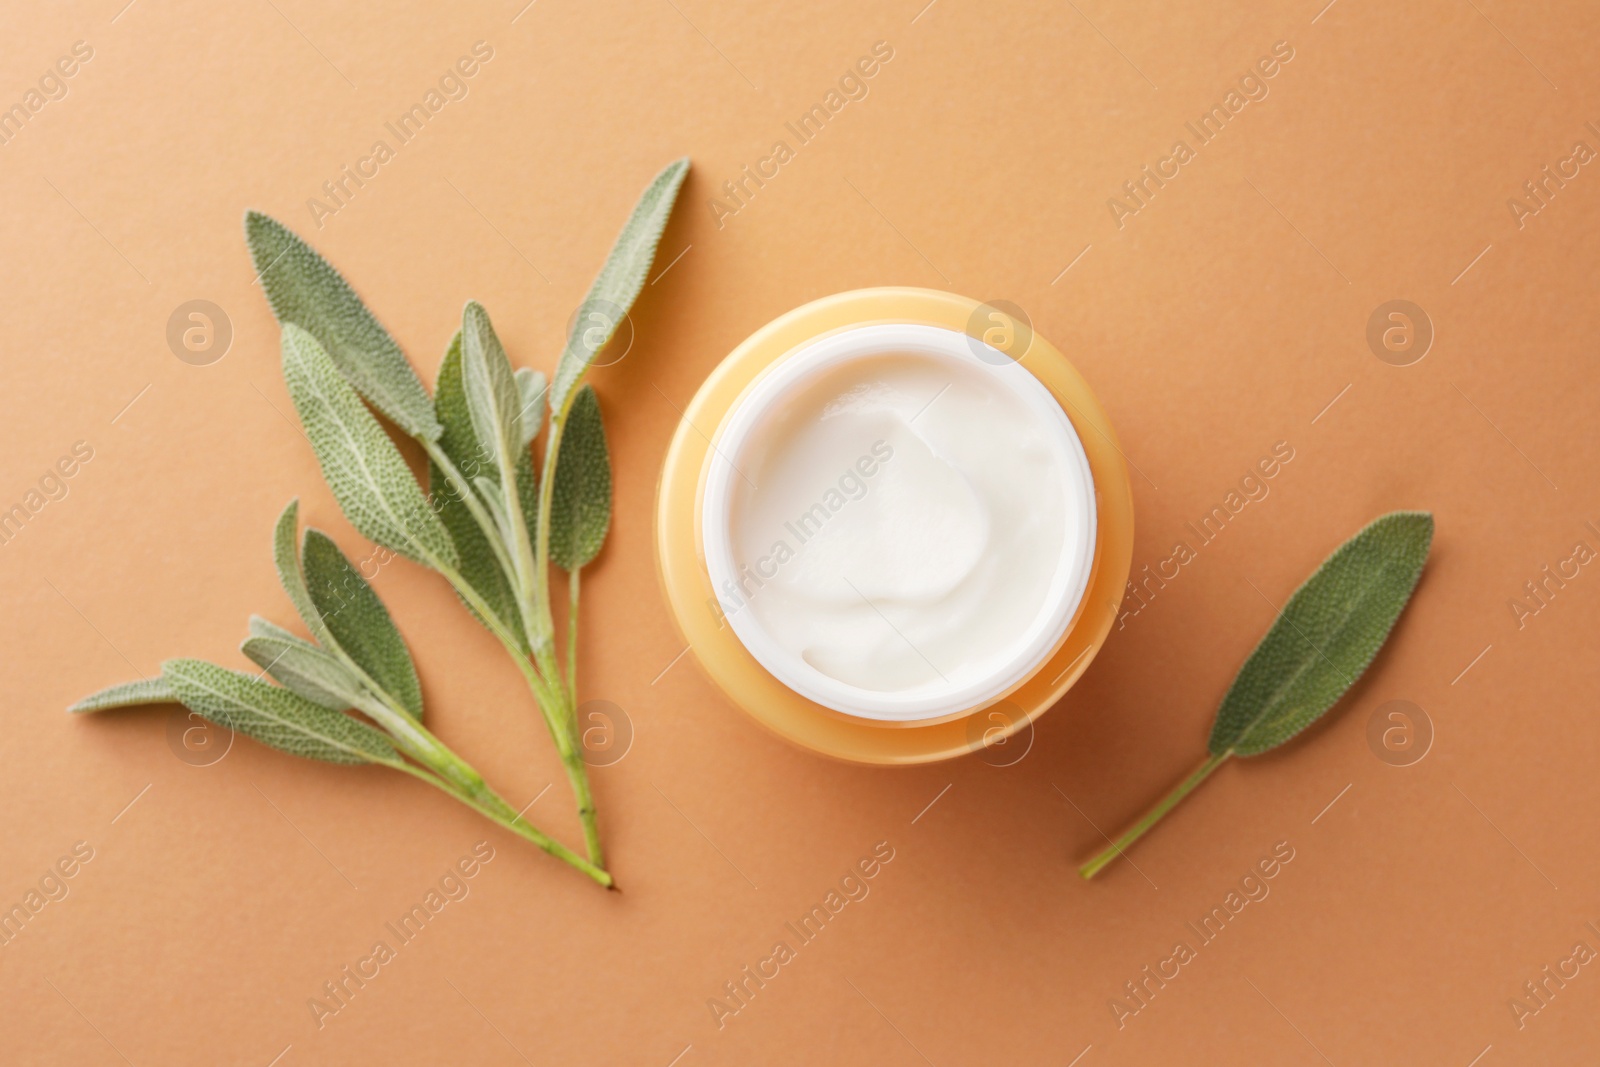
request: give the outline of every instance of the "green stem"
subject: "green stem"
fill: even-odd
[[[1079,873],[1085,880],[1090,879],[1115,859],[1123,854],[1126,848],[1143,835],[1230,756],[1231,750],[1218,755],[1211,755],[1193,772],[1169,792],[1106,849],[1079,868]]]
[[[517,571],[502,542],[498,528],[478,497],[475,489],[467,484],[464,476],[437,442],[419,437],[415,439],[420,443],[431,460],[444,472],[447,482],[466,506],[485,537],[492,551],[507,575],[515,575]],[[524,619],[524,626],[532,621]]]
[[[569,574],[569,612],[567,622],[567,662],[566,683],[572,705],[576,710],[577,704],[577,644],[580,580],[579,575],[581,568],[575,567]]]
[[[553,621],[549,597],[549,530],[553,496],[554,470],[564,424],[564,413],[553,413],[545,448],[545,463],[540,485],[539,516],[532,545],[527,547],[525,531],[518,549],[532,553],[532,583],[517,582],[518,605],[537,670],[485,601],[455,568],[436,560],[429,561],[481,617],[515,660],[534,696],[556,747],[576,800],[591,863],[603,864],[594,800],[577,738],[575,692],[564,692],[553,644]],[[473,512],[508,576],[527,575],[527,571],[512,561],[493,522],[438,444],[423,441],[423,445]],[[512,518],[517,528],[524,531],[519,510]],[[503,481],[514,489],[515,481]]]
[[[427,777],[470,806],[520,834],[546,851],[574,865],[609,888],[612,877],[603,870],[604,859],[599,842],[595,808],[580,748],[574,744],[575,733],[564,707],[565,695],[559,686],[548,687],[513,641],[501,628],[498,634],[521,670],[545,720],[574,791],[585,836],[588,859],[584,861],[569,850],[517,818],[515,811],[492,791],[476,771],[388,697],[376,683],[366,680],[379,701],[361,709],[374,717],[398,743],[402,751],[434,771]],[[466,594],[476,610],[487,612],[487,606],[454,571],[444,567],[441,572]],[[363,679],[367,676],[357,667],[353,667]]]
[[[535,566],[537,606],[541,609],[540,625],[545,646],[548,647],[554,627],[549,595],[549,545],[556,463],[564,430],[566,410],[552,410],[545,448],[543,470],[539,487],[538,515],[535,534]]]
[[[598,830],[596,809],[580,744],[576,749],[571,759],[566,762],[566,769],[578,806],[578,811],[584,834],[587,853],[591,861],[599,865],[604,865],[605,859]]]
[[[603,865],[604,859],[598,831],[596,809],[577,732],[575,705],[560,683],[560,675],[549,649],[546,650],[547,673],[543,678],[526,656],[522,654],[506,635],[502,640],[525,679],[534,696],[557,750],[576,802],[590,860],[597,865]]]
[[[574,735],[575,766],[568,771],[577,799],[589,858],[597,864],[604,865],[604,855],[598,831],[596,811],[583,757],[581,726],[577,718],[577,659],[580,568],[575,566],[569,573],[569,613],[567,623],[567,666],[566,689]]]
[[[535,535],[536,607],[540,614],[541,642],[535,645],[535,655],[547,676],[556,671],[552,639],[554,627],[549,587],[551,519],[556,466],[571,400],[560,409],[552,411],[545,446],[543,469],[539,487],[539,507]],[[577,801],[589,856],[596,863],[603,863],[603,853],[598,831],[594,801],[577,735],[576,710],[576,690],[569,680],[569,687],[561,694],[570,741],[563,753],[563,762]],[[576,629],[569,620],[569,646],[576,642]]]
[[[388,765],[407,773],[439,789],[498,824],[503,826],[534,844],[547,853],[565,862],[606,888],[614,888],[614,878],[601,867],[587,860],[539,830],[520,816],[501,798],[485,785],[479,793],[468,793],[457,788],[449,781],[414,765],[400,761]]]

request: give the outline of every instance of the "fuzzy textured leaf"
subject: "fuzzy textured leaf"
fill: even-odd
[[[393,766],[401,761],[388,736],[348,715],[328,710],[282,687],[196,659],[174,659],[163,664],[162,677],[183,704],[207,720],[294,755],[340,764],[381,763]]]
[[[434,505],[450,535],[458,554],[460,573],[492,609],[505,628],[522,640],[523,632],[511,585],[483,532],[458,493],[437,465],[430,464],[430,489]],[[497,476],[478,441],[468,411],[461,373],[461,336],[458,332],[441,364],[435,386],[435,413],[443,428],[439,446],[465,478]],[[526,465],[531,478],[531,461]]]
[[[330,642],[326,628],[306,586],[298,552],[298,498],[290,501],[278,519],[274,531],[273,555],[280,582],[300,617],[315,638],[325,644]],[[274,631],[278,628],[254,615],[251,620],[251,634],[256,634],[259,627],[270,626]]]
[[[513,469],[522,438],[522,396],[508,359],[485,310],[475,302],[469,302],[464,309],[461,333],[461,357],[462,379],[469,413],[477,440],[499,468]]]
[[[384,692],[420,722],[423,717],[423,703],[420,685],[409,650],[380,598],[332,540],[318,530],[308,529],[303,537],[302,556],[307,587],[331,635],[341,650]]]
[[[241,651],[286,688],[325,708],[337,711],[361,706],[366,698],[359,680],[336,656],[285,631],[273,635],[254,634],[241,644]]]
[[[1337,549],[1291,597],[1270,629],[1245,663],[1221,704],[1209,743],[1211,754],[1255,755],[1283,744],[1324,714],[1369,666],[1412,594],[1427,558],[1433,531],[1432,515],[1422,512],[1394,512],[1378,518]]]
[[[283,367],[289,390],[326,479],[348,520],[366,537],[415,561],[430,565],[435,559],[453,567],[457,562],[450,538],[393,442],[337,370],[316,339],[297,325],[284,324],[282,345]]]
[[[588,564],[598,554],[607,533],[611,514],[612,485],[608,449],[597,397],[591,385],[581,386],[568,415],[561,438],[554,477],[551,506],[549,551],[552,562],[568,571]]]
[[[690,167],[685,157],[668,165],[656,176],[642,194],[579,309],[558,362],[550,392],[551,410],[563,415],[572,402],[578,386],[598,352],[603,349],[632,306],[643,287],[677,195]]]
[[[109,687],[82,699],[68,708],[69,713],[82,713],[142,705],[177,702],[177,698],[161,677],[157,677]]]
[[[266,215],[252,210],[246,217],[246,235],[256,269],[273,312],[282,324],[293,323],[316,337],[342,375],[364,397],[411,436],[436,441],[440,431],[426,390],[394,340],[373,316],[341,275],[317,252],[285,226]]]

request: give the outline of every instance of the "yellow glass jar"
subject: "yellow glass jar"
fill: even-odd
[[[872,764],[931,763],[999,744],[1026,730],[1082,675],[1112,629],[1131,564],[1133,522],[1131,492],[1125,462],[1107,417],[1086,382],[1055,347],[1002,307],[939,291],[910,288],[876,288],[838,294],[809,303],[776,319],[744,341],[711,373],[686,410],[669,447],[657,491],[657,561],[665,595],[677,625],[702,669],[735,704],[780,736],[804,748],[849,761]],[[1060,404],[1081,443],[1093,483],[1095,520],[1093,556],[1085,589],[1062,636],[1034,669],[1000,696],[937,722],[888,722],[847,715],[806,698],[764,669],[716,609],[717,598],[707,567],[702,516],[708,476],[729,417],[752,386],[789,357],[830,336],[862,326],[916,324],[958,331],[1003,353],[1033,375]]]

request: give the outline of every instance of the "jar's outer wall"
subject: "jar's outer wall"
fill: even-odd
[[[1092,576],[1078,613],[1060,644],[1039,668],[999,702],[947,721],[929,725],[872,724],[844,716],[800,696],[765,671],[713,611],[714,595],[699,548],[700,497],[711,447],[702,430],[715,441],[725,417],[746,388],[781,357],[828,333],[880,322],[924,323],[969,333],[992,322],[983,302],[930,289],[879,288],[840,293],[797,308],[755,332],[716,367],[688,406],[669,447],[658,487],[656,522],[657,569],[672,616],[700,667],[733,702],[773,732],[804,748],[851,762],[871,764],[918,764],[953,758],[974,750],[994,722],[1009,721],[1009,727],[987,737],[988,743],[1028,729],[1083,674],[1113,627],[1131,565],[1133,522],[1131,485],[1115,432],[1088,384],[1057,348],[1030,329],[1016,331],[1029,342],[1018,361],[1048,387],[1072,422],[1088,456],[1095,487],[1098,523]],[[989,708],[1001,709],[1001,718],[984,714]]]

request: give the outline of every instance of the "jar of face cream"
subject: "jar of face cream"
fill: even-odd
[[[685,412],[668,452],[657,503],[658,560],[668,603],[697,661],[732,700],[781,736],[815,751],[869,764],[929,762],[1002,742],[1031,725],[1084,671],[1112,626],[1131,560],[1131,497],[1124,463],[1105,415],[1087,386],[1057,350],[1001,308],[936,291],[898,288],[848,292],[806,305],[776,320],[744,342],[715,370]]]

